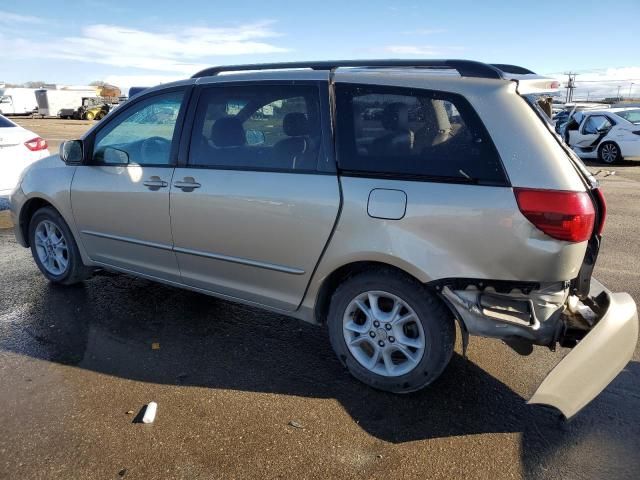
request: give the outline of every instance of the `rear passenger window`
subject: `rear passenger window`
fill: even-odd
[[[240,86],[239,87],[217,86],[204,89],[199,99],[190,146],[189,165],[193,166],[256,170],[311,171],[316,169],[321,138],[319,100],[318,88],[311,86],[266,86]]]
[[[343,171],[361,174],[379,174],[392,176],[433,178],[435,180],[473,182],[498,185],[506,185],[506,178],[497,151],[476,113],[463,97],[455,94],[417,89],[358,85],[337,85],[338,134],[337,143],[339,165]]]

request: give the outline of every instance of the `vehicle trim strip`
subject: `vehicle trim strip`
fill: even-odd
[[[179,247],[174,247],[173,250],[177,253],[181,253],[213,259],[250,266],[297,275],[301,275],[305,273],[305,271],[301,269],[291,267],[252,260],[240,257],[231,256],[207,252]]]
[[[302,269],[253,260],[240,257],[231,256],[180,247],[173,247],[170,245],[135,239],[134,238],[97,232],[89,230],[81,230],[82,234],[144,246],[191,255],[223,261],[270,270],[296,275],[302,275],[306,273]]]
[[[171,245],[164,244],[141,240],[123,236],[109,234],[88,230],[82,230],[81,233],[86,235],[120,241],[128,243],[140,245],[158,249],[171,251],[173,249]]]

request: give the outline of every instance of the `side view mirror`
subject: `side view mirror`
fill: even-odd
[[[84,148],[82,140],[71,140],[63,142],[60,146],[60,157],[66,164],[71,165],[81,165],[83,161],[84,155]]]
[[[103,155],[103,159],[104,163],[109,164],[129,164],[129,156],[127,152],[113,147],[105,147]]]
[[[261,145],[265,143],[265,135],[263,131],[251,129],[247,129],[246,132],[246,140],[248,145],[253,146],[257,145]]]

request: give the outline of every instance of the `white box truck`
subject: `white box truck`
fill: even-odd
[[[35,94],[36,89],[30,88],[11,87],[9,88],[0,88],[0,114],[7,115],[25,115],[32,114],[38,107]]]
[[[37,100],[38,109],[38,113],[43,116],[58,116],[62,118],[73,118],[74,114],[83,104],[83,98],[93,98],[98,96],[95,87],[87,86],[81,86],[77,87],[64,87],[56,89],[39,89],[35,91],[35,96]]]

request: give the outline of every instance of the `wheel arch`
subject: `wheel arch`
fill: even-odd
[[[315,322],[319,324],[325,324],[332,296],[338,286],[349,278],[359,273],[374,269],[383,269],[397,273],[421,284],[426,285],[420,279],[403,269],[392,264],[379,261],[360,260],[344,264],[334,270],[322,281],[315,299],[314,318]],[[443,303],[450,309],[450,306],[444,301]],[[438,298],[442,299],[438,294]]]
[[[624,155],[623,154],[622,149],[619,143],[612,139],[603,139],[603,141],[598,145],[597,150],[597,157],[600,161],[601,157],[601,150],[605,144],[613,144],[618,150],[618,160],[622,160],[624,159]]]
[[[49,201],[41,197],[34,197],[27,200],[22,207],[20,211],[18,221],[20,230],[26,247],[30,247],[29,230],[29,224],[34,214],[43,207],[50,207],[54,209],[59,213],[61,212]]]

